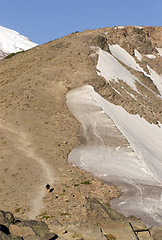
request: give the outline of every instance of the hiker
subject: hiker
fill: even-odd
[[[49,193],[50,191],[50,186],[47,182],[46,187],[47,191],[48,190]]]
[[[48,183],[46,185],[46,189],[47,189],[49,193],[53,191],[54,189],[53,187],[52,189]]]

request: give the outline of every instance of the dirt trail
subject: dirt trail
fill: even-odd
[[[25,177],[26,181],[26,183],[25,183],[19,179],[19,184],[17,185],[23,185],[23,192],[25,192],[30,190],[26,188],[26,184],[31,185],[30,181],[31,179],[35,186],[31,186],[30,195],[29,192],[28,191],[29,196],[29,199],[23,199],[23,197],[22,196],[22,201],[26,201],[25,200],[30,202],[28,207],[29,211],[27,213],[26,211],[26,216],[30,219],[35,219],[35,217],[39,214],[41,209],[43,206],[43,198],[45,195],[45,185],[48,181],[51,185],[54,181],[54,178],[53,173],[50,167],[45,161],[43,158],[38,157],[31,146],[31,144],[29,140],[29,138],[25,133],[19,132],[11,128],[6,127],[2,125],[0,125],[0,129],[3,133],[3,135],[7,140],[8,138],[8,142],[11,141],[12,146],[12,150],[13,148],[17,151],[18,149],[19,154],[22,154],[23,158],[24,159],[20,158],[18,161],[23,165],[30,160],[31,164],[30,168],[34,167],[32,168],[36,169],[41,177],[41,182],[39,183],[36,178],[36,174],[34,177],[31,170],[31,172],[30,176],[29,174],[25,172],[23,173]],[[14,164],[14,159],[11,160],[13,161],[8,164],[10,165]],[[11,184],[15,184],[13,180]],[[19,189],[17,189],[19,196]]]

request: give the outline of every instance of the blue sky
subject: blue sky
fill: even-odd
[[[121,25],[162,26],[162,0],[96,0],[0,0],[0,25],[17,31],[21,34],[26,36],[34,42],[41,44],[64,36],[76,31],[82,31],[88,29],[94,29],[104,27],[109,27]]]

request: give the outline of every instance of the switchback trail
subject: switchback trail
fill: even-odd
[[[30,141],[28,136],[24,133],[16,130],[11,127],[3,126],[5,125],[0,125],[0,130],[7,142],[5,147],[7,152],[7,144],[10,144],[11,148],[14,152],[16,156],[16,163],[15,163],[11,153],[11,158],[2,163],[1,167],[3,168],[3,164],[7,164],[11,167],[11,171],[17,171],[17,166],[22,166],[20,171],[23,171],[22,177],[19,177],[17,184],[13,182],[11,178],[10,183],[5,187],[11,188],[13,184],[18,187],[14,192],[17,193],[17,197],[19,197],[22,201],[27,203],[27,209],[30,210],[26,212],[26,216],[30,219],[34,219],[40,213],[40,209],[44,206],[42,201],[46,191],[45,186],[47,182],[51,184],[54,182],[54,174],[52,170],[46,161],[42,158],[38,157],[33,148]],[[25,172],[26,167],[26,163],[29,169]],[[14,197],[15,201],[16,201],[16,193]],[[8,173],[8,179],[10,177]],[[26,194],[27,198],[24,197]],[[8,154],[9,156],[9,151]],[[13,168],[14,165],[14,170]],[[28,203],[29,200],[29,205]],[[12,194],[11,197],[12,198]]]

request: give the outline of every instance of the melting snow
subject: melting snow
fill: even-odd
[[[125,111],[121,106],[117,106],[107,101],[94,91],[93,86],[84,86],[80,88],[72,90],[67,94],[67,104],[74,116],[78,119],[82,126],[82,133],[85,140],[80,146],[72,150],[68,158],[70,162],[81,167],[106,180],[122,184],[123,193],[120,198],[113,201],[112,204],[117,210],[126,215],[129,216],[133,214],[141,218],[149,225],[162,223],[162,202],[161,198],[162,178],[162,150],[161,146],[162,138],[162,128],[156,125],[148,123],[145,119],[141,118],[137,115],[132,115]],[[130,148],[124,141],[124,135],[130,144]],[[123,135],[120,135],[115,126],[116,125]],[[125,202],[124,208],[122,202]]]
[[[122,87],[126,93],[132,97],[135,101],[137,100],[134,96],[134,95],[130,93],[125,89]]]
[[[138,92],[138,91],[135,85],[135,81],[138,81],[138,79],[133,75],[125,68],[110,54],[104,51],[99,48],[99,54],[98,63],[96,68],[100,71],[100,75],[101,75],[109,82],[111,82],[113,80],[117,82],[119,81],[117,80],[122,80],[128,84],[132,89]]]
[[[156,56],[152,54],[149,54],[145,55],[145,56],[151,59],[155,59],[156,57]]]
[[[138,65],[140,64],[137,64],[134,58],[124,49],[117,44],[113,45],[109,45],[109,48],[112,54],[112,55],[125,64],[129,67],[137,71],[143,71],[143,69]]]
[[[156,50],[157,49],[160,56],[162,57],[162,48],[157,48],[156,46]]]
[[[142,56],[139,52],[139,51],[135,49],[134,52],[135,55],[138,60],[141,61],[142,60]]]
[[[153,92],[152,90],[147,87],[142,83],[133,75],[125,68],[114,58],[116,58],[128,66],[137,71],[141,72],[146,76],[152,79],[152,80],[156,86],[162,97],[162,77],[159,75],[153,70],[148,66],[148,69],[150,74],[148,74],[137,64],[135,60],[127,51],[122,48],[117,44],[113,45],[109,45],[110,50],[112,54],[112,55],[100,49],[99,50],[99,56],[98,63],[96,68],[101,71],[100,72],[100,76],[101,75],[109,82],[114,79],[117,83],[119,78],[120,79],[126,82],[131,88],[139,93],[135,85],[135,81],[137,81],[141,83],[146,88]]]
[[[156,86],[159,91],[162,97],[162,77],[159,75],[152,69],[147,65],[148,71],[149,69],[150,77]]]

